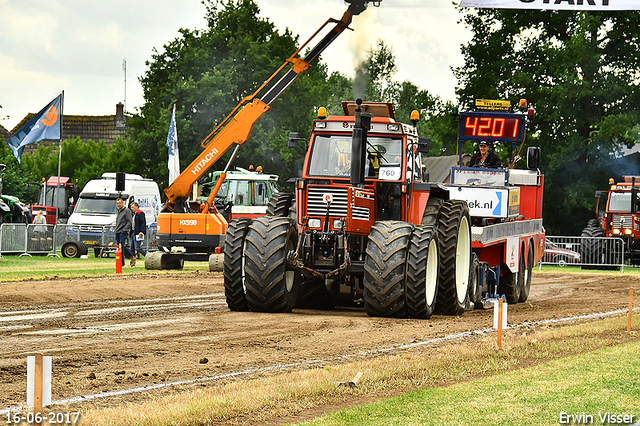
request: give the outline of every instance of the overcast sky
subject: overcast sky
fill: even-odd
[[[0,0],[0,124],[11,131],[28,112],[37,112],[64,90],[65,94],[64,115],[113,115],[118,102],[125,102],[125,88],[123,62],[126,58],[126,108],[133,113],[143,104],[142,89],[137,80],[145,71],[145,61],[150,60],[153,47],[161,51],[163,45],[177,37],[179,28],[202,29],[205,25],[205,8],[199,0],[113,0],[106,2],[79,0]],[[364,14],[355,18],[352,27],[356,32],[345,32],[321,57],[331,70],[352,76],[358,52],[363,52],[380,38],[393,48],[398,68],[397,80],[410,80],[423,89],[453,101],[456,82],[449,67],[463,65],[459,46],[470,39],[470,32],[457,22],[462,17],[450,0],[382,0],[379,8],[370,7]],[[257,0],[263,16],[274,22],[281,31],[287,26],[304,41],[329,17],[339,19],[346,8],[343,0]]]

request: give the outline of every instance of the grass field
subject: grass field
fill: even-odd
[[[375,358],[270,376],[210,385],[123,407],[95,409],[82,414],[86,424],[103,425],[107,424],[165,426],[220,424],[273,424],[274,419],[302,419],[333,411],[335,407],[356,405],[356,408],[328,415],[303,424],[307,425],[557,425],[562,412],[574,415],[606,413],[634,415],[636,420],[640,419],[640,348],[637,334],[626,334],[626,318],[611,318],[578,325],[524,332],[513,330],[508,333],[503,350],[496,349],[494,336]],[[336,386],[338,382],[350,380],[358,371],[365,374],[356,388]],[[640,325],[640,318],[635,315],[633,326],[636,331]],[[371,400],[379,402],[358,406]]]
[[[58,278],[89,277],[97,276],[114,275],[116,266],[115,258],[97,258],[91,257],[87,259],[75,258],[63,258],[40,256],[27,257],[13,256],[4,256],[0,261],[0,282],[5,282],[27,280],[36,280]],[[185,262],[183,271],[172,270],[166,271],[151,270],[147,271],[144,266],[144,259],[140,259],[135,267],[128,267],[128,261],[122,271],[122,275],[143,274],[173,273],[203,271],[209,271],[208,262]]]
[[[115,274],[115,258],[98,258],[90,257],[86,259],[74,258],[49,257],[45,256],[22,257],[14,255],[5,255],[0,261],[0,282],[4,282],[36,279],[67,278],[88,276],[101,276]],[[140,259],[135,268],[124,267],[122,273],[126,275],[148,273],[152,274],[181,272],[174,270],[169,271],[145,270],[144,265],[144,259]],[[584,273],[579,267],[568,266],[564,267],[545,265],[540,269],[536,267],[535,271],[566,273]],[[183,272],[208,271],[208,263],[186,261],[184,267]],[[625,274],[640,275],[640,268],[625,267],[624,272],[616,271],[587,271],[592,272],[615,275]]]
[[[378,402],[329,415],[323,418],[303,423],[304,426],[397,425],[513,425],[529,426],[586,423],[608,424],[619,423],[629,424],[640,420],[640,342],[636,342],[602,349],[592,352],[559,359],[535,366],[448,387],[432,387]],[[609,415],[616,416],[613,423]]]
[[[626,316],[563,327],[524,332],[515,330],[506,331],[503,350],[497,350],[493,336],[377,358],[245,380],[239,380],[178,393],[146,402],[113,408],[98,408],[83,412],[83,424],[158,425],[180,425],[232,423],[242,418],[251,418],[254,424],[272,423],[274,418],[302,419],[333,411],[333,407],[356,405],[353,409],[341,411],[307,422],[304,426],[355,425],[554,425],[561,424],[561,414],[593,416],[592,424],[615,424],[600,421],[605,414],[634,416],[633,422],[640,421],[640,341],[637,333],[626,334]],[[0,260],[0,282],[53,278],[115,275],[115,259],[74,259],[6,256]],[[136,268],[123,267],[123,274],[142,274],[175,273],[179,271],[146,271],[141,260]],[[541,271],[551,273],[584,273],[579,268],[543,266]],[[357,388],[338,387],[337,382],[350,380],[358,372],[365,372]],[[207,262],[185,262],[184,272],[208,271]],[[632,329],[640,330],[640,317],[634,315]],[[626,268],[624,274],[639,274],[638,269]],[[620,275],[619,271],[602,271],[607,274]]]

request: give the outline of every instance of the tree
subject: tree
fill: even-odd
[[[269,20],[258,17],[259,9],[254,0],[204,0],[207,10],[207,27],[203,31],[182,29],[179,37],[164,46],[164,52],[155,51],[141,80],[144,92],[145,102],[139,113],[130,120],[131,134],[139,168],[163,186],[168,183],[166,139],[172,105],[177,104],[176,116],[181,164],[184,168],[202,152],[201,142],[235,107],[244,97],[253,93],[297,48],[297,41],[288,30],[281,34]],[[329,98],[330,88],[327,83],[326,67],[316,62],[272,105],[272,109],[256,123],[249,139],[239,150],[234,164],[238,166],[262,165],[266,172],[280,173],[284,179],[294,175],[304,153],[304,146],[292,151],[287,148],[287,133],[305,122],[301,135],[308,135],[315,109]],[[230,154],[226,154],[214,168],[221,169]]]
[[[545,11],[493,9],[481,9],[465,13],[464,21],[472,30],[473,38],[462,50],[466,65],[454,70],[460,84],[457,90],[462,106],[471,107],[474,98],[505,99],[515,101],[525,97],[536,106],[536,116],[533,131],[528,134],[529,145],[538,144],[542,149],[542,168],[545,173],[545,188],[544,219],[548,233],[577,235],[594,213],[594,189],[604,189],[608,176],[616,176],[621,172],[619,157],[622,148],[632,146],[638,139],[634,127],[638,121],[638,72],[640,60],[637,54],[640,36],[637,30],[640,16],[632,13]]]
[[[134,155],[128,144],[122,138],[117,138],[114,144],[106,145],[105,141],[96,142],[89,140],[85,142],[78,137],[62,141],[62,159],[60,167],[60,176],[67,176],[77,180],[80,189],[90,180],[101,176],[103,172],[123,171],[135,174]],[[23,201],[33,202],[37,195],[37,186],[31,186],[27,190],[27,184],[38,183],[51,176],[58,176],[58,143],[47,145],[41,142],[33,153],[25,154],[21,157],[21,163],[18,163],[12,151],[4,142],[0,141],[0,162],[8,167],[3,173],[4,193],[18,197]]]
[[[391,102],[394,107],[396,120],[405,123],[410,123],[411,112],[416,109],[420,114],[420,120],[417,125],[418,134],[431,138],[431,145],[430,156],[451,155],[456,153],[456,132],[450,112],[453,105],[449,102],[445,102],[441,98],[422,89],[410,81],[399,82],[394,79],[397,69],[395,58],[392,47],[387,45],[384,40],[378,39],[376,47],[369,50],[365,61],[359,65],[353,86],[362,86],[359,90],[364,93],[364,100],[378,102]]]

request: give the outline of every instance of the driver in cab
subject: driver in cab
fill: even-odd
[[[469,165],[471,167],[502,168],[502,163],[498,156],[493,152],[490,151],[490,147],[489,142],[485,141],[480,141],[478,145],[478,151],[474,153],[470,160]]]

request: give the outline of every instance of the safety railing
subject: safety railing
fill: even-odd
[[[55,255],[64,253],[77,255],[90,254],[97,256],[108,256],[116,251],[114,226],[108,226],[60,225],[24,224],[2,223],[0,227],[0,257],[4,254],[21,255]],[[146,252],[156,250],[156,225],[149,225],[145,237],[142,241],[141,246]],[[126,243],[131,246],[130,237]]]
[[[544,255],[540,263],[542,264],[557,265],[563,267],[568,265],[573,266],[579,266],[583,269],[623,269],[625,265],[625,242],[622,238],[612,237],[581,237],[559,236],[546,236]]]

